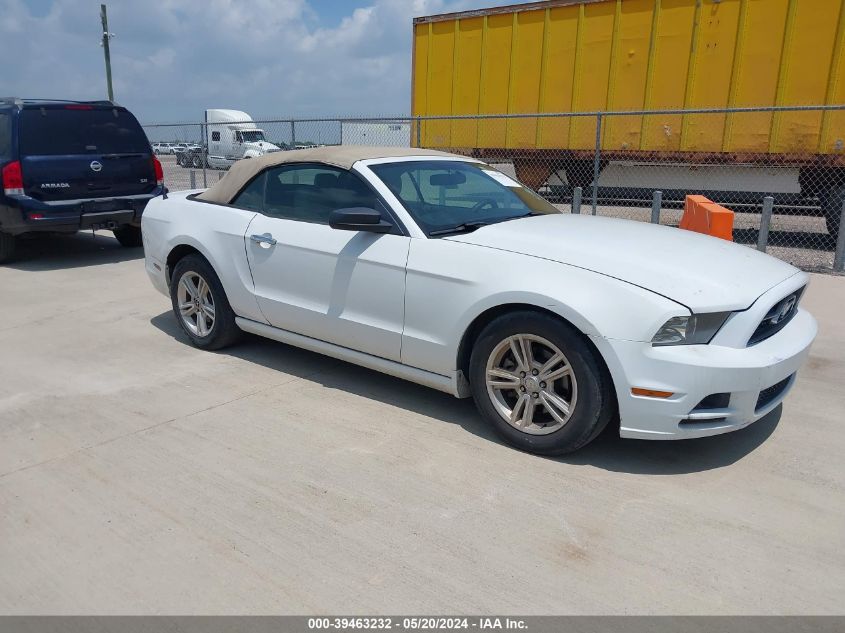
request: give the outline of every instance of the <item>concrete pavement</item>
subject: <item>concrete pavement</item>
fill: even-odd
[[[170,313],[169,301],[149,286],[139,250],[125,250],[109,237],[82,235],[26,245],[22,259],[0,270],[0,614],[272,613],[767,614],[841,614],[845,580],[845,425],[842,414],[845,380],[845,277],[815,276],[803,302],[820,321],[820,337],[784,408],[741,432],[704,440],[658,443],[621,440],[610,431],[578,454],[553,460],[523,454],[498,442],[469,402],[274,342],[251,339],[231,350],[213,354],[191,348]]]

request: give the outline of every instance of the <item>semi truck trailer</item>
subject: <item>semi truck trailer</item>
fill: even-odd
[[[512,161],[518,178],[533,188],[552,185],[589,188],[594,181],[596,146],[600,150],[598,187],[628,174],[625,186],[707,193],[721,201],[762,199],[762,195],[774,195],[778,204],[824,214],[830,234],[837,232],[845,185],[845,111],[837,109],[723,112],[709,110],[790,106],[833,106],[845,104],[845,0],[549,0],[541,2],[415,18],[413,25],[412,114],[420,119],[411,134],[412,145],[459,150],[490,160]],[[562,117],[480,118],[500,114],[525,115],[534,113],[572,113]],[[693,110],[697,113],[673,114],[676,110]],[[658,114],[610,114],[645,111]],[[598,124],[595,112],[607,113]]]

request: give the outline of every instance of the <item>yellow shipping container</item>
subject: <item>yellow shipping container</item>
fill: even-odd
[[[845,33],[845,0],[551,0],[529,4],[417,18],[413,21],[412,112],[414,116],[647,110],[845,104],[843,37]],[[611,153],[635,151],[678,158],[690,153],[728,153],[738,158],[785,153],[809,161],[810,155],[842,154],[845,135],[845,111],[735,114],[650,115],[607,116],[602,129],[602,149]],[[589,117],[423,121],[420,131],[421,146],[519,150],[592,150],[595,146],[595,118]]]

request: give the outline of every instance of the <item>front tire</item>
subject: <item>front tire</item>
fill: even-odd
[[[0,232],[0,263],[4,263],[13,259],[16,249],[16,238],[12,235]]]
[[[592,441],[604,428],[616,411],[611,382],[596,353],[580,333],[560,319],[538,312],[520,311],[501,316],[486,326],[475,342],[470,361],[470,380],[473,397],[481,414],[507,442],[522,450],[545,455],[556,455],[576,451]]]
[[[114,229],[113,232],[114,236],[122,246],[129,248],[135,248],[143,246],[141,228],[135,226],[127,225]]]
[[[235,343],[240,337],[242,332],[235,323],[235,315],[228,301],[219,278],[209,263],[201,255],[189,255],[178,261],[174,268],[170,289],[173,311],[181,327],[195,346],[207,350],[217,350]]]

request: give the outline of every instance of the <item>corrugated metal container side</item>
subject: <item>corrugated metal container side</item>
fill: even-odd
[[[571,112],[845,104],[843,37],[845,33],[843,0],[551,0],[524,5],[415,18],[413,40],[412,112],[414,116],[557,112]],[[845,112],[763,112],[739,115],[711,114],[607,117],[603,131],[602,149],[619,151],[634,150],[664,153],[715,152],[766,154],[841,153]],[[595,147],[595,120],[587,116],[554,119],[431,121],[422,123],[421,142],[423,146],[589,150]]]

